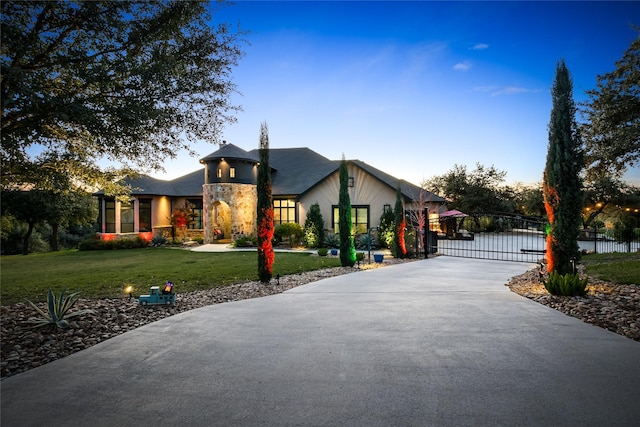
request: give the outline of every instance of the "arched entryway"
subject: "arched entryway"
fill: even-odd
[[[211,220],[211,240],[216,241],[231,239],[232,224],[231,209],[227,203],[223,201],[216,201],[210,207],[211,211],[209,217]]]

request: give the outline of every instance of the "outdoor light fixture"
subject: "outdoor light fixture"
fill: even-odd
[[[127,294],[129,294],[129,299],[130,301],[133,297],[133,289],[134,289],[132,285],[126,285],[125,289],[124,287],[124,292]]]
[[[371,264],[371,232],[372,230],[379,231],[379,227],[375,226],[377,227],[373,227],[369,228],[368,233],[368,263]]]

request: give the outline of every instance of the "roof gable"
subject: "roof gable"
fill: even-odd
[[[425,202],[446,202],[446,200],[439,196],[420,187],[403,180],[394,177],[360,160],[350,160],[349,162],[355,165],[390,187],[395,190],[400,186],[400,190],[406,201],[418,201],[421,191],[425,194],[426,198]]]

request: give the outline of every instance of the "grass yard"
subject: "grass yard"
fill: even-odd
[[[588,275],[602,280],[622,284],[631,284],[640,285],[640,253],[618,253],[592,254],[583,256],[581,261],[585,266]]]
[[[0,257],[1,304],[6,305],[22,301],[26,298],[34,301],[45,301],[48,287],[57,292],[66,288],[70,292],[80,291],[82,297],[95,298],[122,297],[124,284],[134,285],[134,297],[147,292],[151,285],[161,286],[167,281],[173,281],[177,293],[257,280],[257,253],[244,251],[219,253],[207,253],[165,248],[100,251],[66,251]],[[273,275],[285,275],[341,265],[338,258],[312,256],[306,253],[283,253],[277,252],[273,268]]]

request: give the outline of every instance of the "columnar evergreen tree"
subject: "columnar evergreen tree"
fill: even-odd
[[[552,90],[552,108],[549,126],[549,143],[544,176],[543,188],[545,207],[550,226],[547,238],[547,270],[556,272],[563,275],[572,271],[571,260],[577,258],[579,254],[577,239],[581,222],[582,196],[582,185],[580,174],[583,164],[580,139],[575,118],[576,108],[572,95],[572,80],[563,59],[557,66],[555,81]]]
[[[339,195],[339,225],[340,247],[340,258],[342,266],[354,266],[356,259],[354,239],[351,233],[352,224],[350,198],[348,191],[348,171],[346,161],[343,155],[339,171],[339,180],[340,184]]]
[[[258,271],[260,282],[267,283],[272,279],[272,266],[274,259],[274,253],[272,242],[274,231],[274,215],[272,203],[271,175],[269,161],[269,145],[268,128],[266,123],[262,123],[260,133],[259,153],[260,163],[258,167],[257,184],[257,212],[258,234]]]
[[[397,189],[396,201],[394,210],[395,218],[394,249],[394,255],[399,258],[404,258],[407,252],[405,242],[405,235],[406,221],[404,215],[404,208],[402,200],[402,194],[399,185]]]

